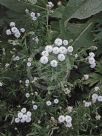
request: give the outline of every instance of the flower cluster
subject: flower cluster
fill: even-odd
[[[95,54],[92,52],[90,52],[88,57],[88,61],[90,65],[90,68],[95,68],[96,66],[96,62],[94,56],[95,58]]]
[[[51,9],[55,6],[54,5],[50,0],[47,5],[48,8]]]
[[[33,21],[36,21],[39,16],[40,18],[40,13],[31,12],[30,15]]]
[[[71,126],[72,128],[72,117],[68,115],[64,116],[65,115],[60,115],[58,119],[59,123],[64,123],[66,127],[70,128]]]
[[[40,58],[40,62],[43,64],[47,64],[49,60],[49,58],[48,58],[51,52],[55,58],[57,54],[57,58],[52,60],[50,60],[50,66],[53,67],[57,67],[58,65],[58,61],[62,62],[66,59],[66,55],[68,54],[72,54],[73,50],[73,47],[72,46],[68,46],[68,40],[63,40],[59,38],[57,38],[54,42],[54,44],[53,45],[49,45],[45,46],[45,50],[41,53],[42,57]]]
[[[26,110],[26,108],[22,108],[20,112],[19,111],[16,119],[15,117],[15,123],[26,123],[24,122],[28,123],[31,122],[31,118],[32,114],[31,112]]]
[[[10,22],[9,27],[10,25],[10,29],[8,29],[7,28],[6,33],[9,37],[9,35],[13,35],[17,38],[20,38],[22,32],[23,34],[25,32],[25,28],[20,28],[19,30],[16,26],[15,22]]]

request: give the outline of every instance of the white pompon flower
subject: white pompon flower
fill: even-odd
[[[62,39],[58,38],[54,41],[54,44],[57,46],[61,46],[63,42]]]
[[[68,45],[68,40],[63,40],[63,45],[66,46]]]
[[[46,105],[49,106],[53,105],[52,104],[52,102],[50,101],[46,101]]]
[[[22,118],[23,117],[23,113],[21,112],[18,113],[18,118]]]
[[[26,113],[28,117],[31,117],[32,113],[30,111],[26,111],[28,112]]]
[[[11,35],[12,34],[10,30],[11,29],[7,29],[6,31],[6,35]]]
[[[19,123],[20,121],[20,119],[19,118],[15,118],[15,123]]]
[[[26,108],[22,108],[21,111],[22,113],[26,113]]]
[[[97,119],[95,120],[100,120],[101,118],[101,117],[98,113],[95,118]]]
[[[30,82],[29,79],[26,79],[25,82],[27,84],[31,83]]]
[[[27,62],[27,66],[30,67],[31,67],[31,62]]]
[[[27,117],[26,122],[29,123],[31,122],[31,117]]]
[[[47,45],[45,48],[45,49],[47,52],[51,53],[53,49],[51,45]]]
[[[33,105],[33,109],[36,110],[37,110],[38,106],[37,105]]]
[[[32,18],[35,17],[35,13],[33,12],[31,12],[30,15]]]
[[[89,79],[89,75],[87,74],[84,75],[84,80],[88,80]]]
[[[57,67],[58,66],[58,62],[56,60],[52,60],[50,63],[51,67]]]
[[[58,60],[62,62],[63,61],[65,60],[65,55],[63,54],[58,54]]]
[[[22,123],[26,122],[25,121],[23,118],[19,121]]]
[[[91,102],[86,102],[85,100],[84,105],[86,107],[90,107],[91,106]]]
[[[65,120],[65,116],[64,115],[60,115],[58,119],[59,123],[63,123]]]
[[[15,27],[15,22],[10,22],[10,27]]]
[[[57,47],[53,47],[53,52],[54,54],[58,54],[59,52],[59,48]]]
[[[23,34],[25,32],[25,28],[21,28],[20,30]]]
[[[89,61],[88,59],[89,63],[90,64],[95,64],[95,59],[93,57],[89,57]]]
[[[70,122],[66,122],[65,126],[68,128],[72,127],[72,123]]]
[[[91,57],[95,57],[95,54],[92,52],[90,52],[89,55]]]
[[[14,35],[16,38],[20,38],[21,34],[19,31],[14,34]]]
[[[73,52],[73,47],[71,46],[68,47],[68,52],[71,53]]]
[[[48,8],[50,9],[54,7],[54,5],[50,0],[47,5]]]
[[[67,54],[67,49],[65,47],[61,46],[59,49],[59,52],[62,54]]]
[[[69,123],[72,121],[72,117],[68,115],[65,116],[65,120],[68,124]]]
[[[96,67],[96,63],[94,63],[90,65],[90,68],[95,68]]]
[[[26,121],[27,119],[27,115],[25,113],[22,117],[22,119]]]
[[[92,96],[92,100],[94,104],[98,98],[98,96],[95,92]]]
[[[99,91],[100,89],[97,85],[94,89],[95,91]]]
[[[48,51],[42,51],[41,55],[44,56],[49,56],[49,55]]]
[[[26,98],[29,98],[31,96],[29,95],[31,94],[27,93],[25,94]]]
[[[102,96],[100,96],[102,95],[98,96],[98,101],[101,102],[102,102]]]
[[[54,103],[57,104],[59,103],[59,100],[58,99],[54,99]]]
[[[47,56],[43,56],[40,58],[40,62],[43,64],[47,64],[48,62],[48,57]]]
[[[13,34],[14,32],[14,34],[19,32],[20,31],[16,28],[18,27],[12,27],[11,30]]]

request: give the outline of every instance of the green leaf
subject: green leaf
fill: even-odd
[[[0,0],[0,4],[11,10],[16,11],[14,12],[19,12],[20,13],[25,12],[25,9],[29,7],[28,6],[26,3],[16,0]]]
[[[64,25],[66,26],[69,20],[73,18],[82,19],[89,18],[89,17],[98,13],[101,11],[102,11],[102,0],[96,0],[98,1],[94,0],[75,0],[77,1],[73,0],[69,0],[68,5],[67,5],[65,10],[64,13],[65,20]]]

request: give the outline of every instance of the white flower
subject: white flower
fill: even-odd
[[[95,57],[95,54],[92,52],[90,52],[89,55],[91,57]]]
[[[89,75],[87,74],[84,75],[84,80],[88,80],[89,79]]]
[[[54,103],[57,104],[59,103],[59,100],[58,99],[54,99]]]
[[[35,13],[33,12],[31,12],[30,15],[32,18],[35,17]]]
[[[61,46],[63,42],[62,39],[58,38],[54,41],[54,44],[57,46]]]
[[[51,106],[52,102],[51,104],[51,101],[46,101],[46,105],[49,106]]]
[[[97,119],[95,120],[100,120],[101,118],[101,117],[98,113],[95,118]]]
[[[33,59],[29,57],[28,60],[30,63]]]
[[[50,53],[50,51],[51,53],[53,49],[51,45],[47,45],[45,48],[46,51]]]
[[[49,55],[48,51],[44,51],[40,54],[43,56],[49,56]]]
[[[63,123],[65,121],[65,117],[62,115],[60,115],[58,119],[59,123]]]
[[[25,81],[26,84],[29,84],[30,82],[27,78]]]
[[[19,123],[20,121],[20,119],[19,118],[15,118],[15,123]]]
[[[35,41],[38,45],[39,40],[37,36],[35,37]]]
[[[31,96],[29,95],[31,94],[27,93],[25,94],[26,98],[29,98]]]
[[[10,22],[10,27],[15,27],[15,22]]]
[[[98,95],[94,93],[92,96],[92,101],[95,103],[98,98]]]
[[[36,21],[37,19],[37,17],[35,16],[31,18],[33,19],[31,20]]]
[[[4,86],[3,85],[2,81],[1,83],[0,81],[0,87]]]
[[[98,101],[101,102],[102,102],[102,96],[98,96]]]
[[[59,54],[58,57],[59,62],[60,61],[64,61],[65,59],[65,55],[63,54]]]
[[[37,105],[33,105],[33,109],[36,110],[37,110],[38,106]]]
[[[75,58],[78,58],[78,54],[75,54]]]
[[[57,67],[58,66],[58,62],[56,60],[52,60],[50,63],[51,67]]]
[[[91,106],[91,102],[86,102],[85,100],[84,105],[86,107],[90,107]]]
[[[68,40],[63,40],[63,45],[66,46],[68,45]]]
[[[69,113],[72,112],[73,108],[72,106],[68,106],[67,108]]]
[[[59,50],[60,53],[63,54],[67,54],[67,49],[64,47],[60,47]]]
[[[47,6],[49,9],[53,8],[54,4],[50,1],[51,2],[48,2]]]
[[[6,63],[5,65],[6,69],[10,64],[8,63]]]
[[[72,117],[68,115],[65,116],[65,120],[68,124],[69,123],[72,121]]]
[[[95,63],[95,59],[93,57],[89,57],[89,64],[94,64]]]
[[[73,47],[71,46],[68,47],[68,52],[71,53],[73,52]]]
[[[25,28],[21,28],[20,30],[23,34],[25,32]]]
[[[18,114],[18,118],[22,118],[23,114],[24,113],[20,112]]]
[[[25,120],[23,118],[20,120],[22,124],[23,122],[24,124]]]
[[[22,117],[22,119],[26,121],[27,119],[27,115],[25,113]]]
[[[21,34],[20,32],[17,32],[13,35],[17,38],[20,38]]]
[[[7,29],[6,31],[6,35],[11,35],[12,34],[10,30],[11,29]]]
[[[65,126],[69,128],[72,127],[72,123],[70,122],[66,122]]]
[[[27,117],[26,121],[27,123],[31,122],[31,117]]]
[[[97,86],[93,89],[96,91],[100,90],[101,89]]]
[[[40,13],[37,13],[37,17],[40,17]]]
[[[40,59],[40,62],[43,64],[47,64],[48,62],[48,57],[44,56],[43,55]]]
[[[27,62],[27,66],[30,67],[31,66],[31,62]]]
[[[90,65],[90,68],[95,68],[96,67],[96,63],[94,63]]]
[[[22,108],[21,111],[22,113],[26,113],[26,108]]]
[[[57,47],[53,47],[53,52],[54,54],[58,54],[59,52],[59,48]]]
[[[20,31],[16,28],[18,27],[12,27],[11,30],[13,34],[14,32],[14,34],[19,32]]]
[[[26,111],[28,112],[26,113],[28,117],[31,117],[32,113],[30,111]]]

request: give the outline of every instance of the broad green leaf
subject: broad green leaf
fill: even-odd
[[[25,9],[29,7],[28,6],[26,3],[16,0],[0,0],[0,4],[11,10],[16,11],[14,12],[19,12],[20,13],[25,12]]]
[[[84,19],[96,14],[100,12],[101,10],[102,12],[102,0],[96,0],[98,1],[94,0],[75,0],[77,1],[73,0],[69,0],[68,5],[67,5],[65,10],[64,13],[65,20],[64,25],[66,26],[69,20],[73,18],[82,19]]]

